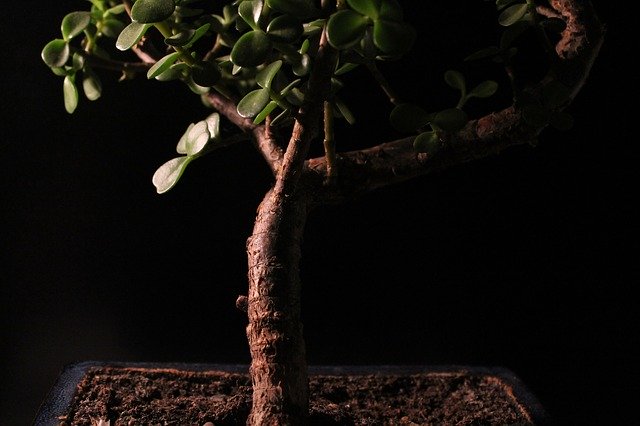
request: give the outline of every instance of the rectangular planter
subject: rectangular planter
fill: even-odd
[[[334,381],[349,377],[351,381],[361,378],[378,384],[370,392],[375,392],[390,385],[386,382],[381,385],[374,378],[405,378],[420,375],[461,382],[466,378],[472,377],[491,384],[504,393],[504,398],[512,398],[515,406],[519,409],[526,420],[523,424],[545,425],[549,423],[548,416],[537,399],[514,373],[507,369],[498,367],[442,366],[312,366],[309,370],[311,378]],[[126,370],[133,375],[149,373],[156,374],[184,374],[190,376],[219,372],[243,375],[249,374],[247,365],[167,363],[128,363],[88,361],[69,365],[65,367],[40,408],[34,423],[35,426],[60,426],[74,399],[75,393],[83,379],[97,369],[101,371],[115,371]],[[469,398],[467,390],[460,388],[450,395],[445,395],[449,400]],[[332,397],[328,396],[329,402],[316,407],[321,411],[327,411],[318,415],[323,416],[330,414],[333,405],[340,405],[331,403]],[[481,400],[473,402],[481,409],[488,410]],[[396,390],[388,391],[393,394]],[[337,388],[343,392],[342,387]]]

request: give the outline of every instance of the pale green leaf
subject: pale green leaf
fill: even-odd
[[[183,156],[168,161],[158,168],[154,174],[152,180],[153,184],[156,188],[158,194],[164,193],[171,189],[178,181],[189,163],[194,158],[189,156]]]
[[[180,52],[174,52],[167,55],[162,58],[157,62],[148,70],[147,74],[147,78],[150,79],[154,78],[161,74],[174,64],[180,56]]]
[[[132,22],[126,27],[122,30],[117,39],[116,44],[117,49],[123,51],[129,49],[133,46],[137,44],[151,25],[152,24],[144,24],[136,22]]]
[[[91,20],[91,16],[90,12],[81,11],[77,11],[66,15],[63,19],[62,23],[61,28],[62,35],[65,40],[70,40],[77,35],[83,32],[85,28],[87,28]]]
[[[77,88],[75,84],[72,76],[67,76],[64,78],[63,87],[64,103],[66,111],[70,114],[74,112],[78,104],[79,96]]]

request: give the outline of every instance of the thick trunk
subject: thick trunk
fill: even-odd
[[[248,240],[247,248],[249,263],[248,324],[247,333],[252,357],[251,372],[253,384],[253,408],[247,423],[251,425],[295,425],[303,423],[308,411],[308,383],[301,321],[299,263],[304,225],[307,215],[307,201],[297,196],[286,196],[277,186],[265,196],[259,208],[252,236]]]

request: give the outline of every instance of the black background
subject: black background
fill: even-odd
[[[609,28],[606,44],[589,80],[570,110],[576,118],[576,128],[566,133],[544,131],[537,148],[516,147],[496,157],[456,168],[366,196],[344,205],[317,209],[308,220],[302,263],[305,333],[310,364],[464,364],[508,367],[518,374],[562,424],[630,424],[638,371],[631,350],[638,341],[636,298],[638,245],[636,139],[632,121],[636,112],[621,103],[634,98],[637,71],[625,64],[626,41],[609,1],[597,7]],[[188,124],[209,114],[197,98],[179,85],[145,81],[116,83],[117,75],[103,74],[104,98],[92,104],[84,99],[72,117],[64,112],[60,81],[39,61],[40,49],[56,34],[65,13],[86,8],[83,1],[50,2],[24,1],[3,5],[0,193],[2,198],[0,237],[2,244],[0,425],[28,425],[63,365],[84,360],[167,361],[245,363],[249,360],[244,333],[245,317],[233,307],[236,296],[246,291],[245,241],[251,230],[256,207],[270,184],[270,174],[250,145],[237,145],[193,163],[177,187],[163,196],[156,195],[149,179],[158,166],[173,156],[175,143]],[[426,3],[408,14],[424,41],[404,62],[384,68],[403,97],[435,109],[454,95],[442,84],[441,73],[449,67],[466,67],[459,59],[494,38],[493,12],[490,2]],[[395,136],[385,125],[388,106],[362,73],[344,93],[360,123],[353,129],[341,129],[339,147],[353,149]],[[481,69],[475,81],[491,69]]]

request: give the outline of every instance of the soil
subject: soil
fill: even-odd
[[[309,425],[532,425],[531,416],[513,395],[513,390],[498,377],[463,372],[396,375],[311,376]],[[60,426],[96,425],[101,420],[110,421],[110,426],[149,425],[190,425],[199,426],[244,425],[251,406],[251,383],[248,375],[222,372],[196,372],[168,369],[157,369],[102,367],[89,369],[78,385],[69,412],[60,418]]]

